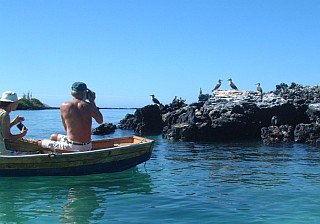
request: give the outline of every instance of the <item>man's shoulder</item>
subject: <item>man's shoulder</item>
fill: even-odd
[[[91,105],[88,103],[82,100],[74,99],[75,100],[64,102],[61,106],[61,110],[65,111],[66,110],[81,110],[79,111],[83,110],[87,111],[91,110],[89,109]]]
[[[73,104],[72,101],[66,101],[68,102],[64,102],[61,104],[61,108],[66,107],[68,107],[72,105]]]
[[[74,101],[69,101],[62,103],[60,107],[60,110],[63,111],[68,111],[74,109],[72,108],[77,108],[78,106],[78,102]]]
[[[78,105],[84,105],[87,103],[82,100],[74,99],[74,100],[63,102],[61,106],[65,106]]]

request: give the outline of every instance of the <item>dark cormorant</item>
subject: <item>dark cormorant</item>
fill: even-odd
[[[151,95],[150,95],[152,100],[155,104],[162,105],[158,99],[154,97],[156,96],[153,94]]]
[[[237,90],[238,90],[238,89],[234,83],[233,83],[231,78],[226,81],[229,81],[229,84],[232,89]]]
[[[221,81],[223,81],[219,79],[218,82],[212,91],[212,92],[219,89],[221,85]]]

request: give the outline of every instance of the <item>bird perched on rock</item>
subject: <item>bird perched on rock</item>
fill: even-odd
[[[258,93],[262,95],[262,91],[263,92],[261,87],[260,84],[260,83],[255,84],[257,85],[257,89]]]
[[[151,95],[150,95],[153,102],[154,103],[160,105],[162,105],[158,99],[154,97],[156,96],[153,94]]]
[[[260,83],[255,84],[257,85],[257,90],[259,97],[260,95],[260,99],[262,102],[263,98],[263,93],[262,89],[260,85]]]
[[[218,82],[212,91],[212,92],[219,89],[221,85],[221,81],[223,81],[219,79]]]
[[[238,89],[234,83],[233,83],[231,78],[226,81],[229,81],[229,84],[232,89],[237,90],[238,90]]]
[[[177,96],[175,96],[172,102],[178,101],[178,100]]]
[[[279,124],[279,117],[276,115],[272,117],[271,120],[271,125],[274,126],[278,126]]]

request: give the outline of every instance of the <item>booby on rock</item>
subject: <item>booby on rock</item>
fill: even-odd
[[[262,95],[262,91],[263,92],[261,87],[260,84],[260,83],[255,84],[257,85],[257,90],[260,95]]]
[[[212,91],[212,92],[219,89],[221,85],[221,81],[223,81],[219,79],[218,82]]]
[[[237,86],[233,83],[231,78],[226,81],[229,81],[229,84],[232,89],[237,90],[238,90]]]
[[[160,105],[162,105],[158,99],[154,97],[156,96],[153,94],[151,95],[150,95],[153,102],[154,103]]]
[[[172,101],[172,103],[175,103],[179,101],[176,95]]]

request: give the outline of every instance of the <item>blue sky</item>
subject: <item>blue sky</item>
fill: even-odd
[[[264,91],[274,90],[277,84],[295,82],[304,85],[319,85],[320,70],[320,1],[316,0],[155,0],[0,0],[0,91],[11,90],[17,92],[19,96],[30,91],[34,97],[51,106],[58,106],[64,101],[71,100],[70,89],[74,81],[84,81],[97,95],[97,105],[103,107],[142,107],[151,103],[149,94],[154,94],[164,104],[170,103],[175,96],[181,97],[189,103],[197,101],[200,86],[204,93],[210,93],[219,78],[224,80],[221,89],[229,89],[226,79],[231,77],[240,90],[256,90],[256,82],[260,82]]]

